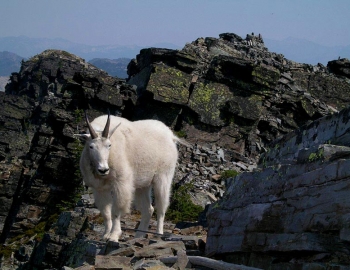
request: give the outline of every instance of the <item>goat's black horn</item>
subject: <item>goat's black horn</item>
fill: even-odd
[[[106,124],[104,129],[102,133],[102,137],[104,138],[108,138],[109,129],[110,125],[110,113],[108,109],[108,116]]]
[[[88,126],[89,131],[92,139],[94,139],[98,137],[97,133],[95,131],[91,125],[88,119],[88,117],[86,112],[85,110],[85,114],[86,122]]]

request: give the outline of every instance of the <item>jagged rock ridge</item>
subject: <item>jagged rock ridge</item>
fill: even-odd
[[[155,101],[167,105],[163,113],[157,112],[158,117],[176,129],[184,131],[190,141],[218,143],[223,146],[233,149],[242,155],[256,157],[260,152],[261,146],[286,133],[306,123],[345,107],[349,101],[349,82],[347,78],[329,73],[326,67],[320,64],[316,66],[297,63],[284,58],[283,55],[270,52],[264,45],[262,37],[249,35],[244,39],[234,34],[220,34],[220,39],[212,38],[200,38],[188,44],[180,51],[153,48],[141,50],[140,55],[128,65],[129,83],[137,85],[138,94]],[[147,108],[147,118],[152,112],[150,106]]]

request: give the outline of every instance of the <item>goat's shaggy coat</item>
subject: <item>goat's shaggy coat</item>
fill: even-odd
[[[103,115],[97,118],[89,124],[88,119],[89,133],[81,136],[87,139],[80,160],[80,167],[85,185],[92,188],[96,205],[104,218],[105,228],[103,239],[117,241],[122,233],[120,223],[121,215],[129,211],[133,200],[136,207],[141,213],[141,220],[138,230],[147,231],[150,220],[154,210],[151,204],[151,188],[153,188],[157,213],[157,233],[163,234],[163,226],[165,213],[169,203],[170,191],[178,156],[176,142],[180,141],[168,127],[158,120],[144,120],[132,122],[120,117]],[[142,236],[143,232],[137,232],[136,237]]]

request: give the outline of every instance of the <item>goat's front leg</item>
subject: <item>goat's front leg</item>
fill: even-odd
[[[112,225],[111,212],[110,212],[103,215],[102,215],[104,219],[104,223],[105,227],[104,233],[102,237],[102,239],[106,241],[107,240],[110,238],[111,231],[112,229]]]
[[[120,221],[121,221],[121,215],[120,211],[119,214],[115,212],[114,211],[114,215],[112,219],[112,223],[113,223],[111,231],[109,235],[108,240],[111,241],[118,242],[119,239],[122,233]]]
[[[134,188],[132,186],[128,185],[123,185],[123,182],[120,182],[119,184],[112,189],[111,194],[113,200],[112,205],[112,228],[110,232],[109,239],[111,241],[119,242],[118,241],[122,233],[120,221],[121,221],[121,215],[130,211],[130,208],[132,200],[132,196],[134,192]]]
[[[100,211],[101,215],[102,216],[104,221],[105,229],[102,239],[104,240],[108,240],[110,238],[110,234],[112,227],[111,211],[112,207],[112,200],[110,196],[109,192],[104,192],[93,190],[95,200],[95,204]]]

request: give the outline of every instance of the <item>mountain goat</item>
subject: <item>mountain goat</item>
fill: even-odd
[[[170,191],[178,156],[176,143],[180,141],[166,125],[159,121],[153,120],[144,120],[132,122],[120,117],[112,116],[108,113],[95,119],[90,123],[86,114],[85,115],[89,133],[79,135],[86,141],[80,160],[80,168],[85,184],[92,188],[97,208],[99,209],[104,220],[105,228],[103,239],[117,242],[122,233],[120,224],[121,214],[129,212],[133,199],[137,208],[141,213],[141,220],[136,237],[144,236],[141,231],[147,231],[150,220],[154,210],[151,204],[151,188],[153,188],[157,213],[157,233],[163,234],[163,225],[166,210],[169,204]]]

